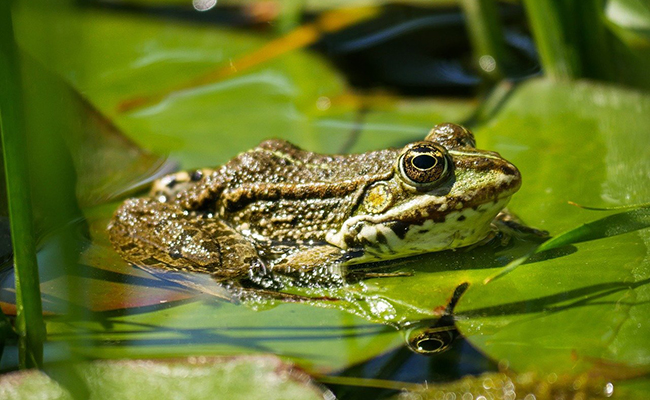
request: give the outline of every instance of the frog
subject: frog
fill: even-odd
[[[347,278],[359,265],[479,245],[493,237],[499,220],[512,222],[505,207],[521,184],[521,174],[515,166],[495,152],[477,149],[473,132],[463,126],[451,123],[443,123],[435,126],[424,138],[401,147],[384,149],[355,154],[322,154],[304,150],[284,140],[270,139],[215,168],[203,168],[170,174],[154,182],[148,196],[127,199],[116,210],[108,226],[109,238],[114,248],[127,263],[149,270],[208,274],[216,282],[277,293],[289,284],[318,287],[345,284]]]

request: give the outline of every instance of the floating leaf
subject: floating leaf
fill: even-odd
[[[270,41],[262,37],[211,27],[175,24],[123,14],[100,13],[93,10],[57,16],[61,24],[75,25],[85,39],[80,43],[71,43],[67,54],[63,51],[57,62],[47,64],[66,79],[120,130],[142,147],[157,154],[169,154],[183,169],[218,165],[267,138],[281,137],[310,150],[335,153],[355,134],[361,134],[359,141],[351,140],[351,151],[365,151],[379,146],[400,145],[407,141],[424,136],[434,124],[450,120],[458,121],[467,118],[476,105],[471,101],[422,100],[412,101],[389,96],[361,96],[348,92],[342,79],[323,58],[309,52],[295,51],[219,82],[172,94],[158,104],[127,114],[116,113],[117,106],[126,99],[160,92],[177,86],[266,45]],[[36,28],[27,17],[38,10],[24,12],[22,23],[16,24],[18,39],[25,49],[39,60],[46,51],[30,31]]]
[[[201,357],[180,360],[164,360],[97,361],[72,366],[80,378],[80,384],[85,384],[87,392],[84,397],[108,399],[153,399],[170,398],[197,399],[220,399],[229,400],[262,398],[267,399],[333,399],[332,393],[313,382],[307,374],[273,356],[260,357],[213,358]],[[35,370],[10,373],[0,377],[0,398],[14,400],[40,398],[75,399],[80,388],[67,386],[55,380],[64,367],[48,367],[48,374]]]
[[[533,373],[516,374],[510,373],[486,373],[479,376],[468,376],[450,383],[436,384],[428,384],[426,388],[406,392],[394,397],[395,400],[421,400],[455,398],[490,399],[500,400],[523,399],[550,400],[568,398],[578,398],[591,400],[618,399],[624,400],[643,399],[647,396],[643,391],[638,391],[624,385],[622,387],[605,379],[584,374],[579,376],[550,374],[544,377]]]
[[[591,369],[595,358],[641,368],[648,365],[650,342],[650,326],[645,323],[650,312],[650,252],[650,237],[647,230],[631,231],[647,226],[648,207],[614,214],[594,222],[594,212],[566,205],[568,199],[583,204],[606,204],[616,207],[647,202],[650,194],[647,178],[650,168],[650,97],[640,92],[584,82],[560,85],[540,80],[527,83],[515,90],[489,123],[477,133],[485,147],[498,149],[520,168],[524,181],[521,191],[513,197],[511,208],[533,226],[542,227],[558,237],[543,245],[544,253],[536,254],[528,262],[506,276],[487,285],[473,284],[457,306],[457,324],[461,332],[476,346],[495,360],[502,360],[518,371],[577,372]]]
[[[632,210],[608,216],[592,222],[584,224],[576,228],[552,238],[541,245],[529,254],[512,261],[493,277],[486,279],[485,283],[488,283],[504,276],[528,260],[532,255],[572,244],[615,236],[650,227],[650,206],[632,205],[621,208],[633,208]],[[586,209],[594,209],[589,207],[582,207]]]

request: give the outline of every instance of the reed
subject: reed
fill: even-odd
[[[467,22],[467,27],[473,48],[474,58],[475,63],[483,75],[490,80],[497,81],[504,77],[504,70],[507,69],[507,50],[501,22],[499,18],[498,11],[494,0],[463,0],[460,2]]]
[[[45,336],[36,252],[36,243],[33,222],[32,201],[30,191],[22,92],[18,54],[14,38],[10,2],[0,0],[0,129],[2,137],[9,217],[12,236],[16,282],[16,304],[17,308],[16,329],[19,339],[19,367],[24,368],[41,367],[43,359],[43,344]]]

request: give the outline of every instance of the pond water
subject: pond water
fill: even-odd
[[[303,29],[285,30],[285,40],[276,40],[283,28],[255,6],[233,5],[199,14],[182,5],[92,2],[57,14],[57,26],[66,26],[63,39],[49,40],[38,22],[49,10],[16,8],[16,36],[26,55],[26,70],[40,79],[26,94],[34,142],[58,149],[59,156],[35,157],[37,222],[43,225],[38,257],[48,334],[46,361],[60,361],[75,356],[98,358],[154,358],[275,353],[314,374],[418,383],[445,382],[500,369],[560,376],[594,373],[645,391],[650,362],[650,238],[648,229],[581,243],[537,255],[502,279],[484,283],[512,260],[531,252],[536,242],[515,236],[507,245],[495,242],[468,250],[440,252],[373,266],[381,271],[402,272],[409,276],[367,279],[328,289],[291,288],[292,293],[324,299],[299,303],[265,301],[234,304],[223,299],[225,290],[205,276],[189,275],[186,284],[127,265],[111,248],[105,229],[121,199],[141,192],[153,179],[174,170],[218,165],[270,137],[284,138],[308,150],[326,153],[355,152],[395,147],[423,138],[433,125],[447,121],[471,124],[480,148],[497,151],[520,168],[524,184],[508,206],[526,222],[556,235],[617,211],[591,211],[570,206],[566,202],[608,207],[647,203],[650,198],[650,97],[645,91],[585,81],[559,84],[532,76],[539,72],[520,9],[505,7],[508,41],[518,55],[518,67],[511,80],[528,79],[516,87],[508,83],[497,87],[479,109],[479,76],[471,72],[471,53],[456,9],[429,10],[414,6],[391,6],[337,15],[335,21],[364,21],[310,41],[309,23],[325,24],[326,11],[307,8]],[[396,394],[393,390],[330,384],[338,398],[381,398]],[[9,315],[14,303],[13,273],[9,267],[0,278],[0,300]],[[9,346],[0,360],[5,371],[16,366],[16,350]],[[420,355],[412,347],[448,348]],[[281,24],[296,25],[288,16]],[[69,100],[65,107],[53,99]]]

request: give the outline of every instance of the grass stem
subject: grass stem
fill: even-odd
[[[17,307],[16,330],[19,336],[19,363],[21,368],[42,367],[43,345],[45,337],[45,331],[43,319],[36,251],[26,145],[25,126],[21,82],[17,49],[14,39],[10,1],[0,1],[0,129],[2,137],[11,233],[13,246],[16,283],[16,303]]]
[[[569,80],[580,77],[582,73],[579,60],[579,53],[568,36],[567,26],[571,18],[565,14],[566,11],[563,0],[524,0],[528,17],[544,71],[547,76],[556,81]]]
[[[467,22],[467,26],[474,51],[474,56],[475,62],[482,74],[492,81],[499,81],[504,75],[504,71],[507,61],[507,50],[501,22],[499,18],[498,11],[494,0],[462,0],[460,3],[463,9]]]

